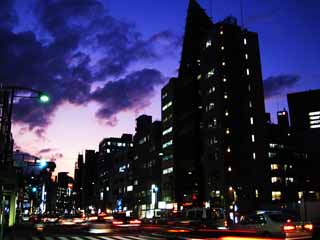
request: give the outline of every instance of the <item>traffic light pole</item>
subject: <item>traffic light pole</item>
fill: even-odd
[[[0,211],[1,209],[0,218],[0,240],[3,240],[4,226],[4,207],[5,201],[4,188],[2,184],[1,186],[1,206]]]

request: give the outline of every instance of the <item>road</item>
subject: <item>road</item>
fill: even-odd
[[[225,234],[217,233],[212,229],[204,229],[195,231],[187,228],[165,228],[155,225],[145,226],[141,228],[132,229],[124,228],[113,229],[104,225],[76,225],[72,226],[50,225],[36,230],[35,226],[30,224],[26,224],[22,225],[17,225],[14,230],[6,240],[163,240],[167,239],[176,240],[233,240],[247,240],[251,239],[260,240],[273,240],[273,238],[268,238],[258,237],[255,235],[236,233],[231,233]],[[318,237],[313,238],[318,240]],[[280,240],[280,238],[276,239]]]

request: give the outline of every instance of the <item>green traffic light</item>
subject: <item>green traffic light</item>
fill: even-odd
[[[39,98],[40,100],[40,102],[45,103],[49,102],[50,101],[50,97],[49,96],[45,94],[41,94]]]

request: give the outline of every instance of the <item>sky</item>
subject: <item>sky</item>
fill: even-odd
[[[135,119],[141,114],[152,115],[154,120],[161,120],[160,90],[170,77],[176,76],[179,64],[182,39],[184,31],[188,0],[169,1],[131,0],[40,0],[0,0],[0,83],[4,85],[13,85],[24,86],[47,92],[51,98],[51,103],[41,104],[33,99],[16,99],[14,107],[14,118],[13,133],[15,141],[15,148],[41,158],[55,160],[57,165],[56,171],[68,171],[72,176],[77,155],[87,149],[98,149],[99,142],[106,137],[120,137],[122,133],[134,133]],[[260,52],[265,92],[266,111],[271,112],[274,120],[276,111],[287,107],[286,93],[320,88],[320,71],[318,67],[320,51],[320,33],[317,29],[320,23],[320,2],[316,0],[242,0],[244,18],[241,19],[240,0],[198,0],[200,4],[212,18],[215,23],[231,15],[238,17],[238,22],[250,30],[259,33]]]

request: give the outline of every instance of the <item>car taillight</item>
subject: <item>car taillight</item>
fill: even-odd
[[[296,226],[291,224],[287,224],[283,226],[283,230],[286,232],[296,230]]]
[[[115,225],[119,225],[123,224],[123,221],[113,221],[112,224]]]
[[[132,224],[141,224],[141,221],[139,220],[130,220],[129,223]]]
[[[304,227],[304,229],[311,230],[313,230],[313,224],[306,224],[302,227]]]

